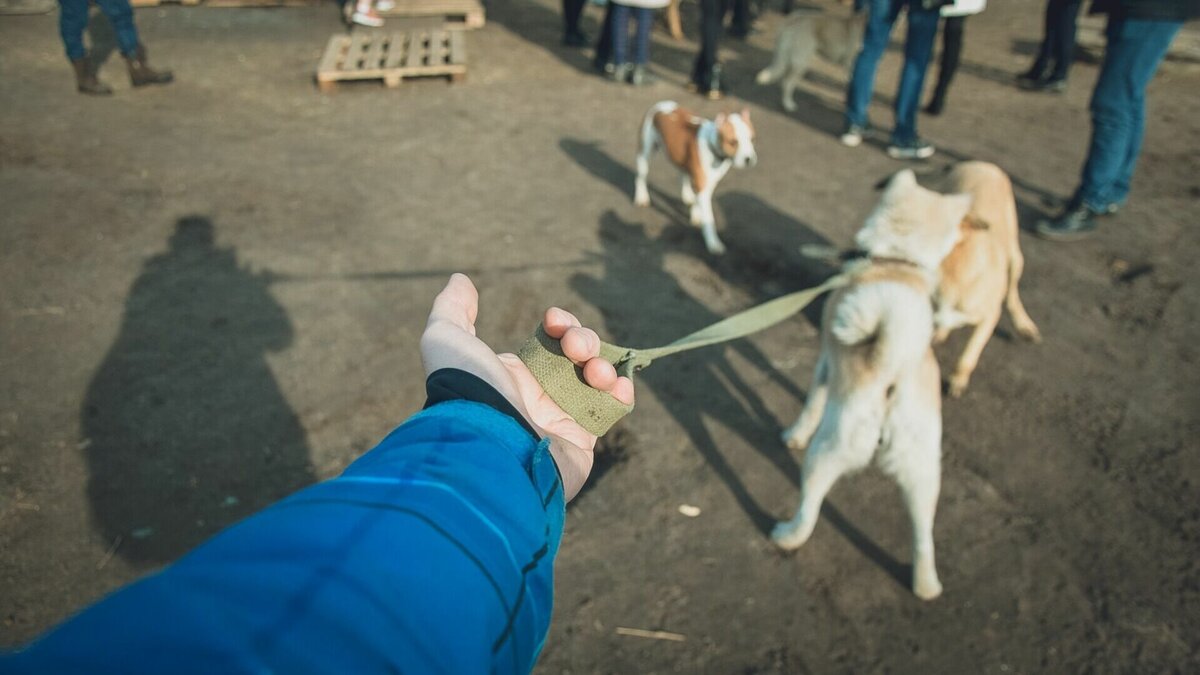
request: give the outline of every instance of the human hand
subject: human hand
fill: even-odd
[[[518,410],[538,433],[550,439],[550,448],[564,483],[564,495],[568,501],[579,492],[591,471],[597,437],[588,432],[554,403],[521,360],[512,353],[497,354],[476,336],[474,324],[478,313],[478,292],[467,276],[455,273],[435,299],[421,342],[421,354],[427,376],[442,368],[455,368],[469,372],[487,382]],[[552,307],[544,314],[543,325],[547,335],[560,341],[563,353],[582,369],[586,383],[599,390],[608,392],[622,404],[634,404],[634,388],[631,379],[618,375],[611,363],[599,358],[600,339],[593,330],[582,327],[578,319],[568,312]]]

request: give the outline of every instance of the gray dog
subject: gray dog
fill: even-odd
[[[818,54],[827,61],[848,68],[861,47],[865,27],[866,13],[859,12],[846,17],[822,13],[818,10],[797,10],[782,27],[777,39],[773,62],[757,74],[756,81],[760,84],[768,84],[782,80],[782,105],[788,112],[795,111],[794,92],[807,70],[812,56]]]

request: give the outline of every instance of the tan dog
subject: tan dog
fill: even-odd
[[[938,185],[942,192],[971,194],[972,208],[962,225],[962,239],[941,265],[941,278],[935,298],[935,343],[942,343],[955,328],[971,325],[974,329],[949,379],[949,393],[956,397],[964,393],[982,352],[1000,319],[1002,309],[1006,307],[1017,332],[1028,340],[1041,341],[1039,330],[1027,313],[1019,296],[1018,285],[1023,271],[1024,261],[1018,242],[1019,225],[1011,181],[999,167],[986,162],[968,161],[952,166],[944,184]]]
[[[919,186],[911,169],[895,174],[855,241],[870,258],[848,264],[854,279],[828,297],[821,329],[821,348],[807,402],[796,423],[782,435],[790,449],[807,448],[801,479],[802,498],[793,519],[777,524],[771,538],[783,549],[796,549],[808,540],[817,521],[822,502],[838,478],[873,462],[901,486],[913,528],[913,592],[922,599],[936,598],[942,591],[935,564],[932,530],[940,486],[941,420],[941,386],[938,366],[931,347],[934,326],[932,298],[940,266],[962,235],[960,225],[971,207],[969,195],[942,195]]]
[[[649,206],[650,197],[646,180],[651,156],[656,149],[662,147],[670,160],[682,173],[681,200],[689,206],[691,224],[701,226],[705,243],[710,253],[721,254],[726,250],[716,233],[712,202],[714,188],[732,165],[740,168],[754,165],[757,159],[754,143],[754,130],[747,110],[728,115],[721,113],[712,121],[698,117],[670,100],[653,105],[646,113],[639,136],[634,203],[639,206]]]

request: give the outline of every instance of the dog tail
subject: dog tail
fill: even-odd
[[[854,287],[841,298],[832,316],[830,331],[834,339],[846,346],[873,344],[872,361],[875,370],[890,379],[907,366],[919,362],[932,342],[933,319],[930,301],[911,287],[900,283],[883,281]]]

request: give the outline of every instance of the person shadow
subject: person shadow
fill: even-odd
[[[202,216],[188,216],[177,221],[166,252],[148,258],[130,290],[117,337],[90,382],[81,411],[81,443],[89,471],[87,491],[95,527],[110,544],[110,550],[138,567],[169,563],[220,529],[315,481],[305,431],[277,384],[265,355],[288,348],[295,334],[287,314],[270,293],[267,275],[253,273],[239,263],[235,249],[216,245],[213,222]]]

